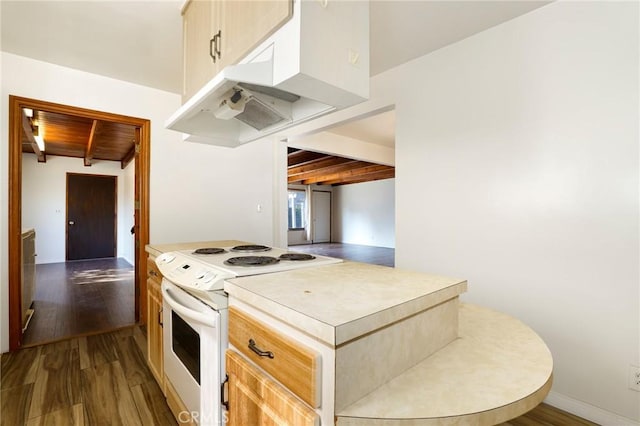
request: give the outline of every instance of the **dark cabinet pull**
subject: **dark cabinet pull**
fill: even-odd
[[[260,349],[257,347],[255,342],[253,339],[249,339],[249,343],[248,346],[253,352],[262,357],[267,357],[272,359],[275,357],[274,356],[273,352],[269,351],[264,351]]]
[[[216,57],[214,53],[214,44],[216,41],[217,35],[214,35],[214,37],[210,39],[209,50],[209,54],[212,59],[213,63],[217,62],[216,61]]]
[[[219,30],[217,34],[214,37],[215,43],[214,52],[218,59],[221,59],[221,30]]]
[[[229,410],[229,403],[228,392],[229,376],[225,374],[225,379],[221,386],[220,397],[221,395],[221,403],[225,408],[228,412]]]

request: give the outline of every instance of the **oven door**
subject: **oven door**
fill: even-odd
[[[219,392],[221,380],[220,313],[164,278],[162,283],[163,303],[163,347],[165,375],[190,413],[179,413],[180,420],[194,420],[202,425],[219,424],[221,413]]]

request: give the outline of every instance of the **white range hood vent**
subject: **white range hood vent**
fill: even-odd
[[[368,99],[369,83],[368,2],[331,2],[326,10],[319,2],[295,1],[292,19],[258,47],[240,64],[226,67],[189,100],[167,120],[166,127],[184,133],[187,141],[198,142],[221,146],[234,147],[269,135],[336,110],[357,104]],[[334,32],[318,31],[330,25],[334,26]]]
[[[215,113],[216,117],[224,119],[235,118],[257,130],[262,131],[268,128],[284,122],[292,122],[291,117],[284,112],[271,105],[267,99],[261,99],[260,96],[267,95],[272,99],[276,99],[293,104],[300,100],[300,96],[289,93],[275,88],[246,83],[238,83],[227,95],[221,103],[220,109]]]

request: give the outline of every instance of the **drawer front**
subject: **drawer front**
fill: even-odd
[[[147,263],[147,272],[148,278],[152,279],[158,283],[161,283],[162,277],[162,275],[159,270],[155,262],[155,258],[149,257],[148,256]]]
[[[277,380],[306,403],[315,408],[320,406],[320,388],[321,384],[320,373],[320,354],[304,346],[292,339],[276,331],[238,309],[234,307],[229,307],[229,342],[247,357]]]

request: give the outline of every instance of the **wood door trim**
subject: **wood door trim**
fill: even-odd
[[[139,130],[139,149],[135,159],[135,175],[138,180],[139,199],[133,202],[137,225],[134,251],[135,263],[135,318],[140,323],[145,323],[146,299],[140,295],[146,295],[146,255],[144,249],[149,240],[149,205],[150,147],[150,120],[65,105],[9,95],[9,157],[8,232],[9,328],[9,351],[20,349],[22,341],[21,306],[21,258],[22,210],[22,176],[21,121],[22,107],[80,116],[96,120],[111,121],[136,126]]]

